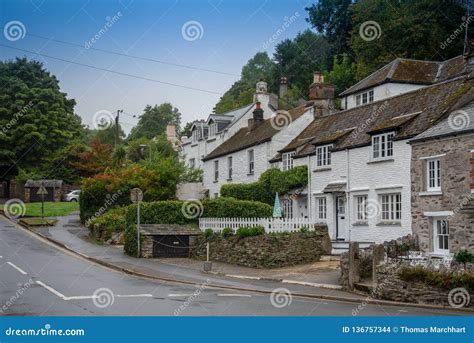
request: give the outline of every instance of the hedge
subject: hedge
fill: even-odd
[[[220,190],[223,197],[231,197],[236,199],[245,200],[258,201],[273,205],[275,196],[275,193],[286,194],[292,189],[306,186],[308,182],[307,171],[307,166],[299,166],[286,171],[282,171],[276,168],[272,168],[263,173],[257,182],[246,184],[233,184],[223,185]]]

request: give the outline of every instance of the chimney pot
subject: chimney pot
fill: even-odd
[[[324,83],[324,78],[323,74],[319,71],[315,71],[313,77],[313,83],[317,83],[321,84]]]

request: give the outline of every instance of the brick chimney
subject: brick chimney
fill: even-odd
[[[260,102],[256,102],[256,107],[254,111],[253,112],[253,117],[248,120],[248,127],[250,131],[254,130],[257,127],[261,124],[264,122],[263,115],[264,112],[262,108],[261,110],[261,104]]]
[[[176,134],[176,125],[173,123],[168,123],[166,127],[166,136],[168,140],[174,146],[172,147],[176,147],[178,146],[180,142]]]
[[[465,71],[468,73],[474,73],[474,38],[470,38],[467,42],[467,46],[465,48],[464,58],[465,60]]]
[[[323,74],[317,70],[314,74],[313,82],[309,88],[309,97],[310,101],[313,101],[314,113],[314,117],[328,115],[334,107],[335,88],[333,84],[325,83]]]

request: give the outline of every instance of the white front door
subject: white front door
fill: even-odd
[[[345,239],[346,233],[346,201],[345,196],[337,196],[336,199],[336,238],[339,239]]]
[[[433,228],[434,232],[433,237],[433,248],[434,252],[438,253],[447,254],[449,253],[449,222],[445,219],[433,219]]]

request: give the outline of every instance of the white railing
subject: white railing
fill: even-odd
[[[226,228],[231,228],[236,230],[240,227],[246,227],[263,226],[266,233],[275,232],[288,232],[297,231],[306,226],[309,230],[314,228],[315,223],[306,218],[199,218],[199,226],[201,230],[211,229],[215,232],[219,232]]]

